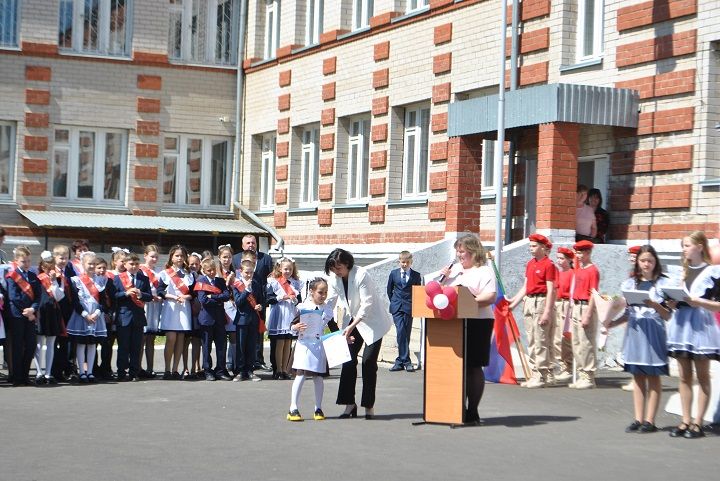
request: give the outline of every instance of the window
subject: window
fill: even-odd
[[[10,190],[13,183],[13,179],[15,152],[15,124],[4,122],[0,122],[0,196],[8,196],[11,192]]]
[[[280,8],[280,4],[279,0],[265,0],[265,30],[264,57],[265,59],[274,58],[279,45]]]
[[[0,0],[0,47],[18,47],[18,40],[17,36],[19,20],[19,0]]]
[[[368,196],[369,170],[370,119],[366,118],[364,119],[354,119],[350,121],[349,141],[348,164],[348,188],[347,193],[348,201],[359,201],[364,199]]]
[[[261,207],[270,207],[274,206],[275,177],[276,155],[276,139],[275,135],[266,135],[262,137],[261,166],[261,192],[260,203]]]
[[[305,44],[308,45],[314,45],[319,43],[320,35],[323,31],[323,0],[307,0],[306,21]]]
[[[603,0],[578,0],[578,14],[577,37],[576,47],[577,51],[576,55],[578,61],[593,59],[601,56],[603,52]]]
[[[426,196],[428,189],[428,151],[430,108],[416,108],[406,110],[405,117],[403,166],[403,198]]]
[[[352,26],[352,30],[358,30],[369,26],[369,21],[374,12],[374,0],[353,0]]]
[[[130,47],[130,18],[131,0],[60,0],[59,29],[58,45],[60,49],[81,53],[124,56],[129,55]]]
[[[427,7],[429,4],[429,0],[408,0],[407,5],[407,12],[411,12],[417,10]]]
[[[237,28],[239,24],[239,0],[170,0],[170,14],[168,38],[168,50],[171,59],[189,62],[208,63],[222,65],[234,65],[237,61]]]
[[[319,167],[319,128],[308,128],[302,131],[301,166],[301,191],[300,204],[312,205],[318,201]]]
[[[232,155],[232,143],[229,139],[194,136],[169,136],[164,138],[163,177],[162,199],[163,203],[181,206],[192,206],[200,208],[217,207],[228,207],[230,162]]]
[[[123,201],[127,152],[127,133],[123,131],[100,129],[62,127],[55,130],[53,161],[53,197],[70,200],[107,201]]]
[[[482,163],[482,189],[484,194],[495,194],[491,191],[494,187],[495,163],[495,150],[497,141],[493,140],[483,140]]]

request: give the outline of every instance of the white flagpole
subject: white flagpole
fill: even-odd
[[[506,49],[507,20],[507,0],[501,0],[502,5],[501,14],[500,55],[499,93],[498,94],[498,112],[497,116],[498,122],[497,143],[494,154],[495,184],[496,219],[495,238],[495,257],[498,267],[501,268],[502,236],[502,228],[503,171],[505,128],[505,81]]]

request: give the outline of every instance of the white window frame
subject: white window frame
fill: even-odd
[[[277,162],[276,151],[276,136],[273,134],[268,134],[261,137],[261,183],[260,204],[261,208],[271,208],[275,206],[274,194],[275,192],[275,171]]]
[[[301,178],[300,207],[313,207],[318,205],[319,201],[319,153],[320,131],[319,127],[307,127],[303,130],[301,138]]]
[[[369,117],[357,117],[349,119],[348,141],[349,141],[347,166],[348,172],[347,199],[348,203],[359,202],[366,201],[369,195],[369,158],[370,130],[371,122]],[[353,159],[353,147],[356,148],[357,156]]]
[[[429,5],[429,0],[407,0],[407,6],[406,13],[417,11],[427,8]]]
[[[603,40],[604,30],[604,0],[578,0],[577,28],[576,47],[576,60],[579,62],[595,59],[602,57],[604,50],[604,44]],[[585,20],[588,15],[592,15],[592,24],[593,26],[591,51],[588,54],[584,53],[587,47],[586,34],[586,24]],[[587,4],[592,3],[592,5]]]
[[[352,13],[352,29],[353,31],[368,27],[370,18],[373,16],[374,10],[374,0],[353,0]]]
[[[174,208],[205,210],[209,209],[213,210],[229,208],[230,203],[230,185],[233,157],[233,139],[229,137],[221,137],[186,134],[167,133],[162,140],[165,147],[165,138],[177,138],[177,149],[173,151],[163,151],[163,180],[161,186],[165,183],[165,177],[164,161],[165,157],[176,156],[175,202],[166,202],[164,198],[164,188],[161,192],[160,202],[163,204],[163,208]],[[226,175],[224,188],[225,192],[225,204],[211,204],[212,175],[211,168],[213,142],[227,142],[226,153],[227,164],[225,169]],[[202,140],[202,150],[200,172],[200,202],[196,204],[187,201],[187,149],[189,140]]]
[[[320,35],[323,31],[324,0],[306,0],[307,4],[306,9],[305,46],[320,44]]]
[[[168,51],[170,59],[175,61],[221,65],[237,65],[237,41],[238,33],[240,0],[174,0],[169,8],[170,14],[170,24],[168,34]],[[229,35],[222,35],[223,40],[228,38],[228,42],[223,42],[222,47],[218,50],[218,32],[217,11],[220,6],[228,3],[232,6]],[[195,6],[204,7],[205,13],[204,38],[193,38],[193,28],[198,29],[194,17]],[[173,24],[179,15],[180,21],[180,53],[176,52],[173,43],[175,39]],[[229,55],[222,55],[226,50]],[[199,47],[201,41],[204,49]]]
[[[5,0],[8,2],[4,11],[0,12],[0,40],[0,48],[17,48],[19,44],[18,39],[20,28],[20,14],[21,10],[20,6],[21,0]],[[2,15],[7,13],[7,16]]]
[[[17,125],[13,122],[0,121],[0,140],[1,142],[4,138],[8,145],[8,163],[6,172],[0,172],[0,175],[5,175],[7,176],[6,180],[9,192],[5,193],[0,192],[0,198],[9,198],[13,195],[15,163],[16,155],[16,147],[17,137],[16,139]],[[7,136],[3,137],[7,131],[8,132]]]
[[[72,12],[71,31],[73,35],[69,46],[59,45],[60,51],[93,55],[126,57],[130,55],[131,49],[133,13],[133,0],[126,0],[125,8],[124,33],[124,51],[113,51],[111,43],[111,3],[117,0],[98,0],[98,28],[97,49],[87,48],[74,32],[84,32],[85,6],[85,0],[61,0],[60,4],[58,24],[58,31],[60,31],[61,17],[64,11],[63,5],[72,4]]]
[[[277,50],[279,46],[280,20],[280,0],[265,0],[265,16],[264,39],[264,45],[263,54],[264,59],[268,59],[275,58]]]
[[[497,140],[483,139],[482,155],[481,190],[485,194],[490,194],[494,195],[495,179],[495,150],[497,147]]]
[[[52,132],[67,131],[69,135],[67,144],[55,140],[53,147],[52,167],[53,173],[51,178],[55,179],[55,153],[61,151],[67,151],[68,159],[65,196],[56,196],[52,185],[51,197],[55,200],[60,201],[122,205],[125,199],[128,143],[128,131],[118,129],[99,129],[87,127],[76,127],[57,125]],[[121,136],[121,146],[118,188],[118,199],[104,199],[106,148],[106,134],[116,134]],[[92,184],[93,198],[78,197],[80,160],[80,132],[90,132],[94,134],[94,151],[93,180]]]
[[[403,199],[427,198],[429,189],[429,132],[430,110],[430,106],[415,106],[417,107],[407,108],[405,112],[404,125],[402,192]],[[412,169],[412,190],[408,190],[408,174]],[[424,162],[425,180],[424,183],[419,173],[422,170],[417,167],[422,167]],[[410,118],[413,113],[415,114],[416,124],[410,126]],[[427,118],[427,125],[423,126],[422,116],[425,111]],[[414,147],[412,152],[410,152],[410,141],[411,137],[413,140]],[[423,145],[425,149],[424,158],[423,160]]]

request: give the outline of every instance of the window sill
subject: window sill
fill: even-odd
[[[275,210],[272,208],[266,208],[261,210],[253,211],[252,213],[259,216],[262,215],[270,215],[274,214]]]
[[[698,182],[698,184],[702,187],[716,187],[720,186],[720,178],[708,178],[710,179],[705,179]]]
[[[312,43],[314,44],[309,44],[299,48],[291,51],[291,54],[296,54],[311,50],[317,48],[321,44],[317,43]]]
[[[221,70],[237,70],[237,65],[227,64],[200,63],[194,62],[184,61],[181,59],[169,59],[169,63],[172,65],[192,67],[215,68]]]
[[[356,203],[340,204],[336,204],[331,207],[335,210],[352,210],[367,209],[369,203],[365,202],[358,202]]]
[[[48,207],[51,209],[59,208],[64,209],[91,210],[95,211],[96,210],[123,213],[130,213],[130,209],[124,204],[99,204],[98,201],[90,201],[86,203],[82,203],[78,201],[62,201],[54,199]]]
[[[19,46],[5,45],[0,45],[0,50],[13,51],[21,52],[21,48]]]
[[[132,60],[129,54],[119,55],[108,54],[79,52],[71,50],[67,50],[59,49],[59,54],[63,56],[70,57],[94,58],[103,59],[112,59],[114,60],[131,62]]]
[[[251,64],[250,67],[254,68],[255,67],[261,66],[267,64],[269,64],[276,61],[278,59],[275,57],[270,57],[261,60],[257,62]]]
[[[391,24],[401,22],[410,18],[412,18],[426,13],[430,10],[429,6],[425,6],[405,13],[404,15],[391,19]]]
[[[480,199],[483,200],[487,200],[492,199],[493,201],[496,197],[496,195],[493,191],[493,193],[481,193],[481,195]]]
[[[568,65],[560,66],[559,71],[562,73],[578,70],[589,67],[598,66],[603,64],[603,57],[599,57],[579,62],[572,65]]]
[[[218,207],[213,208],[197,206],[198,207],[181,206],[183,207],[162,206],[160,212],[161,215],[179,216],[184,217],[196,216],[200,214],[208,215],[216,217],[223,217],[234,218],[235,214],[231,211]]]
[[[389,208],[398,207],[412,206],[421,205],[427,205],[429,199],[425,198],[420,199],[409,199],[393,200],[389,200],[385,203]]]
[[[360,34],[370,31],[372,29],[368,26],[365,26],[360,28],[344,34],[337,37],[337,40],[341,40],[344,39]]]
[[[317,206],[309,206],[305,207],[297,207],[289,209],[288,210],[287,212],[292,215],[297,214],[299,214],[316,213],[318,209]]]

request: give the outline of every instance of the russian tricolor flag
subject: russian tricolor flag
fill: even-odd
[[[505,297],[502,284],[498,278],[497,280],[498,295],[494,306],[494,327],[491,341],[489,365],[484,368],[485,377],[487,381],[498,383],[513,384],[517,384],[510,347],[512,340],[519,338],[519,331],[513,315],[509,307],[509,303]]]

